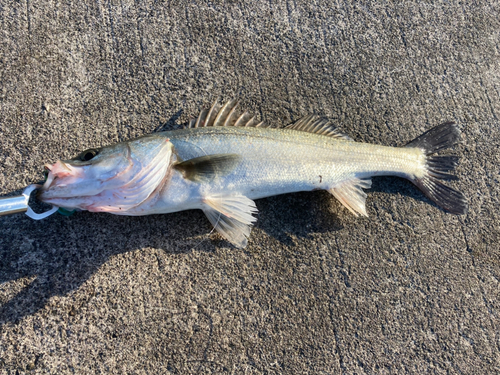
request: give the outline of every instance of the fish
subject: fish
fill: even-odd
[[[455,155],[436,155],[441,151],[455,145],[461,138],[458,126],[452,122],[446,122],[429,130],[401,148],[357,142],[334,126],[329,119],[316,115],[308,115],[283,128],[272,127],[237,109],[239,103],[233,99],[222,105],[217,101],[209,108],[205,109],[183,129],[158,132],[120,143],[86,150],[70,160],[59,160],[53,164],[46,164],[47,178],[37,194],[39,200],[67,210],[83,210],[133,216],[169,213],[200,208],[219,234],[239,249],[247,245],[252,226],[257,221],[255,200],[271,196],[302,191],[327,190],[353,214],[367,217],[365,190],[371,188],[371,178],[375,176],[394,176],[406,178],[419,188],[429,199],[451,214],[464,215],[468,209],[467,200],[463,194],[443,183],[444,180],[457,180],[456,176],[450,172],[458,165],[459,158]]]

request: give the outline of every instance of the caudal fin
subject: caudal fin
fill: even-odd
[[[468,209],[468,204],[466,198],[462,193],[451,188],[444,184],[441,180],[457,180],[456,176],[447,172],[454,169],[458,163],[458,157],[453,155],[440,156],[431,154],[450,147],[457,143],[460,138],[460,131],[454,122],[448,122],[437,126],[429,130],[406,145],[406,147],[419,148],[423,151],[426,156],[426,172],[424,176],[420,178],[416,178],[411,180],[427,197],[448,212],[455,214],[465,214]]]

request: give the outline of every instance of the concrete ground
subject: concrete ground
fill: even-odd
[[[462,157],[453,186],[465,193],[471,205],[467,216],[449,215],[428,200],[411,183],[395,178],[376,178],[366,204],[370,218],[355,218],[326,192],[301,193],[258,200],[259,217],[246,250],[235,249],[213,232],[203,213],[195,211],[140,217],[121,217],[105,214],[79,213],[69,217],[54,215],[38,223],[21,214],[0,218],[0,373],[109,374],[356,374],[431,373],[500,374],[500,188],[500,5],[498,1],[357,1],[292,0],[275,2],[211,1],[119,1],[71,2],[28,0],[0,2],[0,195],[17,194],[28,184],[41,180],[42,164],[70,157],[89,147],[130,139],[160,129],[175,129],[215,99],[241,98],[241,106],[276,125],[285,125],[309,113],[326,115],[357,141],[401,146],[432,126],[451,119],[459,123],[464,141],[454,149]]]

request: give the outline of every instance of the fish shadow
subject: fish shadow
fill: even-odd
[[[9,322],[16,322],[44,308],[53,296],[65,296],[78,289],[113,256],[150,247],[164,250],[167,254],[186,253],[197,251],[215,252],[218,246],[232,246],[215,233],[202,211],[195,210],[162,215],[152,215],[137,217],[112,215],[103,213],[78,212],[69,217],[56,214],[40,221],[34,221],[21,213],[0,218],[2,235],[0,239],[0,283],[4,292],[0,296],[0,326]],[[306,237],[315,232],[324,232],[342,229],[338,219],[330,210],[330,204],[333,198],[323,192],[293,194],[258,200],[257,204],[260,212],[256,226],[285,245],[294,246],[293,237]],[[32,206],[36,212],[43,211],[42,204],[38,203]]]
[[[444,210],[431,200],[426,197],[419,189],[419,188],[406,179],[397,177],[380,176],[378,177],[373,177],[371,189],[367,190],[367,194],[378,192],[389,194],[397,194],[415,199],[416,200],[424,202],[444,212]],[[451,186],[453,185],[449,184]]]
[[[9,322],[17,322],[45,307],[53,296],[65,296],[79,288],[104,264],[113,256],[150,247],[164,250],[168,254],[187,253],[193,250],[211,252],[215,251],[215,247],[207,235],[211,229],[210,224],[201,211],[187,211],[173,214],[136,217],[80,212],[68,217],[56,214],[40,221],[34,221],[24,215],[20,214],[0,218],[1,237],[0,244],[0,326]]]
[[[53,296],[65,296],[79,288],[113,256],[150,247],[163,250],[168,254],[187,253],[194,251],[215,252],[218,246],[232,246],[213,231],[203,212],[195,210],[163,215],[152,215],[136,217],[80,212],[70,217],[55,215],[40,221],[34,221],[22,214],[13,215],[0,218],[1,233],[0,242],[0,283],[2,287],[0,297],[0,326],[9,322],[16,322],[44,308]],[[258,200],[257,205],[259,212],[256,227],[287,246],[296,246],[296,238],[307,238],[316,233],[323,233],[342,230],[341,219],[344,215],[351,215],[326,191],[316,191],[290,194]],[[433,204],[411,184],[398,178],[375,178],[372,191],[380,191],[405,195]]]
[[[267,234],[287,246],[292,246],[296,244],[294,238],[311,238],[313,234],[337,231],[343,228],[338,215],[338,210],[340,206],[328,192],[324,191],[315,191],[313,192],[302,192],[277,196],[259,200],[256,203],[259,210],[259,215],[256,227],[262,230]]]
[[[352,219],[353,215],[337,200],[327,191],[315,191],[311,192],[302,192],[277,196],[256,201],[259,212],[259,219],[255,226],[288,246],[295,245],[294,238],[311,238],[314,233],[330,233],[343,229],[342,219],[346,217]],[[369,197],[370,193],[380,192],[410,197],[416,200],[424,202],[442,211],[440,207],[424,195],[416,186],[406,179],[395,177],[382,176],[372,178],[372,187],[366,191]]]

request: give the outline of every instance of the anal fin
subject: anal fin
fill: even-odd
[[[203,198],[204,207],[203,210],[209,220],[216,230],[226,239],[238,248],[244,248],[247,244],[249,235],[251,231],[251,227],[256,220],[253,214],[257,213],[257,209],[255,205],[254,201],[240,194],[225,196],[227,195],[218,194]]]
[[[356,216],[359,214],[368,217],[365,204],[367,196],[363,189],[369,189],[372,183],[370,179],[364,179],[352,178],[341,183],[328,190],[333,195],[348,209]]]

